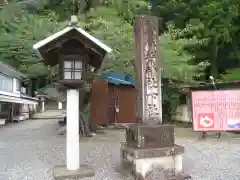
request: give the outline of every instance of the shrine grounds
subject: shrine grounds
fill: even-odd
[[[26,121],[22,123],[9,125],[0,127],[0,180],[53,180],[52,173],[52,166],[64,164],[65,160],[65,136],[57,135],[57,122],[54,120],[33,120],[31,121]],[[185,147],[186,151],[183,164],[185,172],[191,174],[194,180],[240,180],[240,140],[237,136],[230,137],[224,133],[221,140],[210,138],[206,140],[199,140],[196,135],[185,128],[176,128],[176,143]],[[123,174],[120,169],[120,142],[124,141],[124,130],[114,129],[104,131],[106,133],[99,133],[96,137],[88,139],[81,139],[81,163],[86,163],[94,167],[95,171],[95,177],[84,180],[132,180],[131,177]]]

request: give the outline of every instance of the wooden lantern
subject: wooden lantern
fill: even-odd
[[[80,166],[79,132],[79,110],[83,108],[83,104],[87,102],[89,98],[89,93],[86,93],[87,89],[91,89],[87,87],[88,83],[88,72],[95,71],[99,69],[106,54],[111,52],[111,49],[96,38],[92,36],[84,30],[77,26],[77,20],[76,16],[72,16],[71,19],[70,26],[58,32],[35,44],[33,47],[36,51],[38,55],[43,61],[46,66],[51,66],[59,65],[59,80],[53,85],[61,91],[66,90],[67,104],[67,125],[66,148],[67,146],[66,155],[66,171],[61,166],[60,169],[53,172],[61,172],[62,175],[54,174],[55,178],[60,176],[69,177],[70,179],[78,177],[75,173],[78,173]],[[83,172],[81,169],[80,174]],[[83,88],[86,91],[82,91]],[[56,167],[57,170],[60,167]]]
[[[72,16],[70,26],[62,30],[35,44],[33,47],[37,52],[38,56],[42,59],[44,64],[48,66],[52,66],[59,65],[59,78],[57,83],[68,89],[75,89],[84,88],[84,81],[87,81],[88,77],[88,73],[92,73],[97,71],[99,69],[106,54],[111,52],[111,49],[96,38],[92,36],[84,30],[77,26],[77,20],[75,16]]]
[[[59,60],[59,83],[64,84],[62,85],[68,86],[72,88],[79,88],[83,87],[83,84],[87,77],[88,68],[89,58],[86,54],[84,55],[74,54],[70,54],[68,55],[60,55]]]

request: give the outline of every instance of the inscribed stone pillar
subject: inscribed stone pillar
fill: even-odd
[[[159,36],[158,31],[158,18],[146,15],[143,15],[136,17],[134,28],[135,52],[135,65],[138,95],[137,104],[137,114],[139,123],[128,126],[126,130],[126,142],[122,144],[121,148],[122,166],[134,176],[136,180],[147,180],[149,175],[156,171],[156,167],[160,167],[160,174],[165,176],[165,172],[170,171],[167,176],[172,180],[180,179],[184,179],[186,176],[182,174],[182,155],[184,152],[184,147],[175,144],[174,133],[174,125],[162,124],[162,109],[161,86],[161,72],[159,60],[157,57],[158,53],[158,40]]]
[[[162,109],[161,86],[161,72],[159,60],[157,56],[158,54],[158,46],[159,48],[158,41],[159,36],[158,29],[158,19],[152,16],[148,16],[138,16],[136,19],[134,28],[135,52],[135,64],[138,95],[137,104],[137,117],[140,118],[141,122],[145,124],[160,124],[162,121]]]

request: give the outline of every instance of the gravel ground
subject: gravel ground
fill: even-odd
[[[52,167],[55,165],[60,165],[65,163],[65,136],[56,135],[57,128],[56,121],[52,120],[36,120],[34,121],[26,121],[22,123],[5,126],[0,128],[0,180],[52,180]],[[196,139],[176,138],[177,144],[186,147],[186,152],[184,156],[184,171],[191,174],[194,180],[240,180],[240,148],[239,141],[232,142],[225,140],[212,140],[200,141]],[[85,180],[132,180],[132,178],[122,175],[119,171],[120,158],[119,154],[120,144],[124,136],[123,131],[117,130],[113,131],[109,130],[107,135],[97,135],[94,139],[88,140],[81,140],[81,163],[86,163],[93,166],[95,169],[96,174],[94,178],[89,178]]]

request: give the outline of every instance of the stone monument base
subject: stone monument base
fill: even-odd
[[[122,143],[121,149],[121,153],[122,167],[127,171],[134,176],[136,180],[143,180],[145,179],[147,175],[153,171],[155,167],[161,167],[164,175],[168,180],[183,180],[191,178],[191,177],[183,174],[182,171],[182,156],[184,152],[184,147],[183,147],[176,145],[170,147],[158,148],[136,148],[126,143]]]
[[[66,165],[62,165],[64,166],[55,166],[53,170],[53,175],[55,180],[69,180],[74,179],[78,180],[82,178],[90,177],[94,176],[94,172],[92,168],[86,165],[81,165],[79,169],[74,171],[68,170],[67,171]]]

